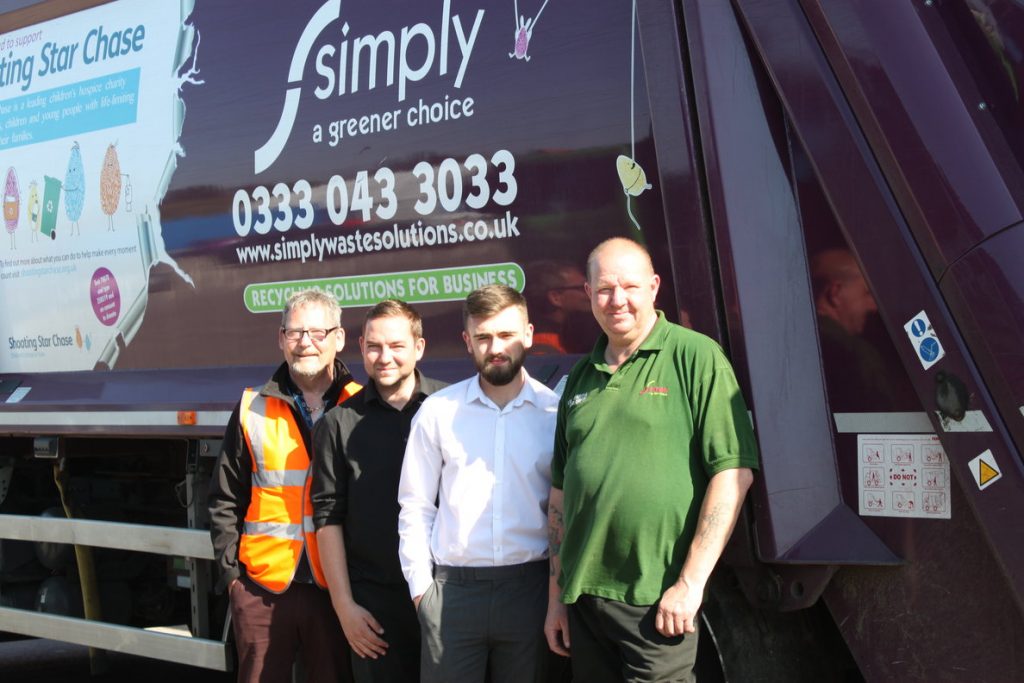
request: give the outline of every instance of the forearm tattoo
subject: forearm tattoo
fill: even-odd
[[[558,563],[558,555],[559,555],[564,533],[564,520],[562,510],[554,506],[549,506],[548,514],[549,522],[548,527],[549,555],[550,575],[555,576],[558,572],[559,568]]]
[[[715,544],[722,534],[722,528],[725,522],[725,511],[721,504],[717,504],[700,517],[697,535],[697,546],[703,550]]]
[[[564,523],[562,510],[552,507],[549,511],[548,537],[551,556],[557,555],[560,551],[563,535]]]

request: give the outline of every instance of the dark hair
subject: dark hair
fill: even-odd
[[[523,294],[508,286],[499,284],[491,284],[479,288],[468,295],[463,305],[463,317],[464,325],[468,323],[469,317],[484,318],[489,318],[513,306],[520,307],[525,317],[527,313],[527,304]]]
[[[368,311],[364,319],[363,328],[364,333],[367,324],[372,320],[388,317],[403,317],[407,319],[414,339],[420,339],[423,334],[422,317],[412,306],[403,301],[395,299],[387,299],[379,302]]]

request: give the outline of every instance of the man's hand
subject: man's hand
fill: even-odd
[[[544,626],[544,633],[551,651],[563,657],[569,657],[570,639],[567,612],[567,607],[558,600],[549,598],[548,608]]]
[[[697,613],[702,601],[703,593],[703,587],[691,586],[685,579],[680,578],[677,582],[668,588],[663,595],[658,605],[655,622],[656,631],[667,637],[672,637],[695,632],[696,628]]]
[[[421,594],[413,598],[412,598],[414,605],[414,609],[418,611],[419,605],[425,593],[421,593]]]
[[[375,659],[386,654],[388,643],[380,637],[385,631],[371,613],[356,603],[352,602],[347,605],[336,610],[338,617],[347,640],[355,653],[362,658],[368,658]]]
[[[663,635],[670,637],[696,632],[697,613],[702,602],[704,587],[730,536],[738,518],[744,497],[753,480],[753,474],[749,468],[734,468],[720,471],[710,479],[701,507],[696,533],[691,542],[687,556],[677,581],[665,591],[659,603],[655,621],[656,630]]]

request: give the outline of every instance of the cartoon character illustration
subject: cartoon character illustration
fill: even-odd
[[[630,87],[630,129],[631,143],[630,156],[619,155],[616,160],[616,169],[626,197],[626,207],[628,216],[637,230],[642,230],[632,211],[631,198],[637,197],[646,190],[652,189],[652,185],[648,183],[646,173],[636,160],[635,145],[636,136],[635,131],[635,51],[636,15],[636,1],[633,0],[632,7],[631,34]]]
[[[646,174],[642,167],[633,159],[624,155],[619,155],[616,160],[616,169],[626,197],[626,203],[627,213],[637,230],[642,230],[632,211],[630,198],[638,196],[646,190],[652,189],[652,185],[647,182]]]
[[[618,155],[616,162],[617,172],[624,191],[627,195],[635,197],[640,195],[644,191],[652,188],[651,184],[647,182],[646,174],[641,166],[634,160],[624,155]]]
[[[122,175],[115,144],[109,144],[104,157],[100,180],[100,194],[102,211],[108,216],[108,231],[114,231],[113,216],[118,207],[122,185]]]
[[[532,18],[526,18],[518,12],[518,0],[515,0],[514,5],[516,24],[514,48],[513,52],[508,57],[528,61],[531,59],[527,53],[532,33],[540,17],[549,0],[545,0],[536,16]]]
[[[44,183],[42,207],[42,219],[40,225],[40,232],[45,236],[49,236],[52,240],[56,240],[56,230],[55,230],[61,195],[61,184],[60,180],[44,175]]]
[[[20,191],[18,183],[16,171],[13,167],[9,167],[6,177],[4,189],[3,212],[6,229],[11,237],[11,247],[15,250],[15,232],[18,226],[19,221],[20,203]]]
[[[130,213],[132,210],[132,187],[130,177],[128,174],[124,174],[125,176],[124,196],[125,210]]]
[[[85,191],[85,180],[84,169],[79,144],[75,142],[72,148],[63,185],[63,189],[65,197],[65,212],[67,217],[72,224],[72,234],[76,231],[81,234],[79,222],[84,207]]]
[[[29,188],[29,195],[27,203],[27,215],[29,223],[29,230],[32,242],[36,242],[41,228],[41,221],[42,217],[41,206],[37,181],[31,180]]]

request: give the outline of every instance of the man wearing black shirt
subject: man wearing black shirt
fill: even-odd
[[[368,381],[364,389],[325,415],[314,431],[314,456],[311,492],[320,553],[334,609],[356,656],[352,669],[357,682],[419,681],[420,641],[419,624],[398,559],[398,515],[397,490],[411,419],[425,398],[445,384],[422,376],[415,368],[425,349],[420,315],[406,303],[387,299],[371,309],[366,318],[360,345]]]

